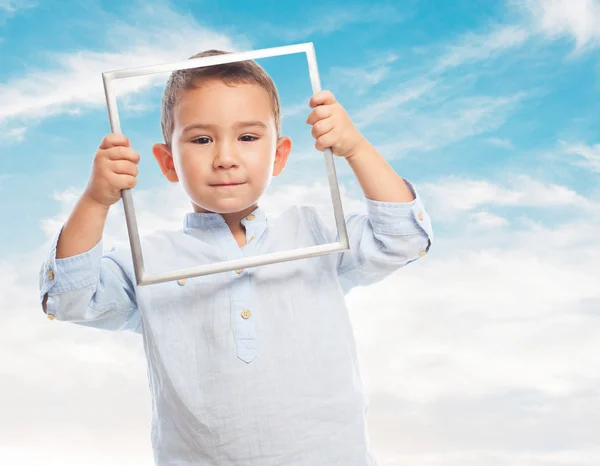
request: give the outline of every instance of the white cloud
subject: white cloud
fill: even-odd
[[[509,139],[505,138],[499,138],[494,137],[486,139],[488,140],[486,141],[497,147],[507,149],[514,149],[515,147],[513,143]]]
[[[381,466],[396,466],[404,464],[414,466],[546,466],[595,466],[600,463],[600,451],[592,447],[586,447],[575,451],[537,452],[516,451],[508,453],[500,450],[496,451],[481,451],[453,449],[441,452],[394,454],[382,462]]]
[[[472,215],[472,225],[477,228],[497,228],[502,227],[508,225],[509,221],[505,218],[485,211],[483,212],[477,212]]]
[[[562,216],[560,225],[552,228],[528,221],[512,229],[504,222],[487,228],[472,228],[472,211],[454,210],[455,196],[460,194],[466,203],[473,197],[494,205],[503,204],[506,197],[516,202],[523,194],[495,187],[491,196],[488,182],[471,191],[431,193],[437,182],[418,184],[431,214],[434,199],[440,210],[450,210],[455,227],[450,237],[445,218],[433,213],[434,228],[438,231],[437,240],[427,257],[397,272],[393,277],[349,296],[350,311],[356,333],[362,372],[371,396],[370,432],[384,465],[409,464],[449,466],[461,464],[592,465],[599,452],[588,450],[592,438],[583,433],[597,427],[600,409],[598,398],[591,395],[600,379],[589,369],[600,363],[600,346],[595,335],[600,315],[600,290],[597,285],[600,227],[598,210],[586,216]],[[571,200],[575,197],[549,184],[545,191],[535,187],[538,205],[544,192],[558,202]],[[526,445],[529,454],[518,453]],[[491,219],[486,213],[478,219]]]
[[[105,52],[82,50],[71,53],[46,53],[48,60],[52,65],[47,68],[34,69],[26,75],[0,84],[0,99],[3,103],[0,113],[0,123],[13,119],[41,118],[84,109],[106,107],[101,76],[102,72],[181,60],[207,48],[219,48],[232,51],[249,48],[248,42],[242,37],[234,38],[199,25],[193,18],[179,14],[165,8],[161,9],[140,6],[136,13],[136,23],[144,26],[134,26],[120,19],[107,24],[106,39],[113,51]],[[116,83],[121,95],[135,92],[151,85],[165,84],[166,75],[122,80]],[[160,29],[160,40],[156,40],[156,33]]]
[[[149,397],[144,380],[145,375],[142,344],[134,335],[114,335],[72,325],[53,326],[45,317],[38,300],[37,275],[41,255],[39,250],[17,256],[15,261],[2,258],[0,262],[0,309],[4,323],[0,331],[0,351],[7,356],[0,360],[1,387],[0,408],[2,415],[0,422],[0,435],[2,442],[0,449],[0,463],[15,465],[38,464],[34,451],[43,451],[48,455],[43,464],[98,464],[107,443],[113,455],[125,457],[133,450],[144,454],[148,447],[148,433],[143,430],[149,419]],[[135,421],[122,413],[137,412]],[[68,449],[63,446],[66,431],[69,437]],[[30,442],[33,437],[38,448],[31,448]],[[79,457],[93,457],[88,461],[79,461]],[[89,418],[96,419],[96,423],[86,423]],[[64,410],[66,399],[70,408]]]
[[[583,143],[571,143],[564,141],[560,141],[559,143],[563,153],[573,156],[578,156],[577,160],[568,160],[574,164],[589,169],[595,172],[600,172],[600,144],[590,145]]]
[[[519,47],[526,43],[529,37],[528,31],[523,26],[509,25],[503,26],[495,26],[492,31],[481,34],[469,33],[463,35],[457,43],[447,46],[447,49],[438,59],[433,71],[440,72],[463,65],[490,59],[499,54]]]
[[[514,24],[499,24],[488,26],[490,32],[480,33],[466,33],[455,43],[448,45],[445,52],[439,57],[434,70],[439,72],[467,64],[475,63],[493,58],[507,51],[517,49],[525,44],[535,36],[539,35],[547,39],[553,40],[567,36],[576,42],[576,53],[600,45],[600,0],[507,0],[507,5],[525,13],[521,21]]]
[[[64,448],[48,446],[44,448],[33,449],[29,447],[6,447],[0,446],[0,463],[12,466],[28,466],[35,465],[56,466],[104,466],[108,465],[131,466],[147,466],[153,464],[153,458],[151,454],[133,456],[125,455],[121,456],[108,454],[104,451],[99,451],[93,454],[80,448],[76,449],[73,445],[69,445],[69,452]]]
[[[504,187],[486,180],[475,180],[462,177],[450,176],[432,183],[425,183],[423,188],[427,191],[437,215],[445,217],[452,216],[459,211],[471,211],[480,207],[494,206],[535,207],[550,209],[567,206],[585,210],[600,211],[600,202],[591,200],[579,194],[575,191],[565,186],[544,183],[523,174],[510,176],[507,180],[509,187]]]
[[[329,71],[333,81],[338,85],[353,90],[358,96],[362,96],[370,89],[384,80],[389,74],[391,69],[390,64],[394,63],[398,58],[397,54],[390,53],[383,55],[370,63],[360,67],[349,68],[332,66]]]
[[[364,126],[375,121],[379,124],[393,125],[394,140],[378,145],[379,150],[388,158],[396,158],[410,152],[425,152],[439,149],[467,138],[499,129],[520,106],[526,95],[522,93],[509,96],[500,96],[496,97],[486,96],[456,97],[446,94],[446,90],[437,91],[432,86],[425,85],[415,90],[410,89],[395,96],[385,96],[375,103],[366,107],[365,112],[358,115],[358,126]],[[396,105],[389,104],[394,100]]]
[[[566,37],[572,38],[576,44],[576,52],[600,45],[600,1],[596,0],[524,0],[521,4],[530,13],[530,20],[535,31],[540,33],[551,39]]]
[[[15,127],[13,128],[3,128],[5,129],[0,128],[0,144],[6,145],[18,143],[24,141],[26,132],[28,127]]]
[[[19,10],[32,8],[36,6],[36,3],[30,1],[22,0],[0,0],[0,10],[4,10],[6,12],[10,14],[17,12]]]
[[[358,127],[364,127],[376,122],[380,122],[382,118],[386,117],[390,118],[390,113],[396,109],[407,103],[418,100],[435,88],[436,84],[434,81],[426,80],[418,80],[413,82],[405,83],[385,93],[376,101],[361,108],[360,113],[353,119]]]

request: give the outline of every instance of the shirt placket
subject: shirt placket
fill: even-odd
[[[231,282],[231,317],[234,324],[237,357],[246,363],[250,363],[256,358],[258,351],[258,345],[256,335],[256,320],[259,314],[252,292],[248,269],[240,269],[228,272],[233,275]],[[213,230],[216,238],[223,249],[228,260],[234,260],[242,258],[252,251],[254,243],[259,233],[253,222],[256,218],[252,213],[242,221],[246,229],[246,244],[243,248],[239,247],[227,225],[220,225]]]

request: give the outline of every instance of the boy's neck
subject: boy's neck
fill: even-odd
[[[254,204],[243,210],[238,212],[229,213],[225,213],[221,214],[226,223],[229,227],[232,233],[241,232],[245,232],[245,229],[241,222],[241,220],[249,215],[258,207],[258,203],[254,203]],[[194,210],[198,213],[198,208],[194,205]]]

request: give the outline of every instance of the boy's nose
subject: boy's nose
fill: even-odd
[[[215,168],[221,167],[224,168],[229,168],[237,164],[238,160],[235,150],[231,145],[225,144],[217,147],[217,150],[215,155],[213,164]]]

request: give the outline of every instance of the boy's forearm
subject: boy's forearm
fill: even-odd
[[[385,202],[397,202],[401,203],[413,201],[415,198],[410,190],[404,181],[387,162],[365,138],[363,143],[352,156],[347,157],[347,160],[362,188],[366,198],[376,201]]]
[[[102,237],[109,207],[98,203],[84,194],[79,200],[64,226],[57,244],[56,258],[66,258],[87,252],[91,249],[99,242]]]

